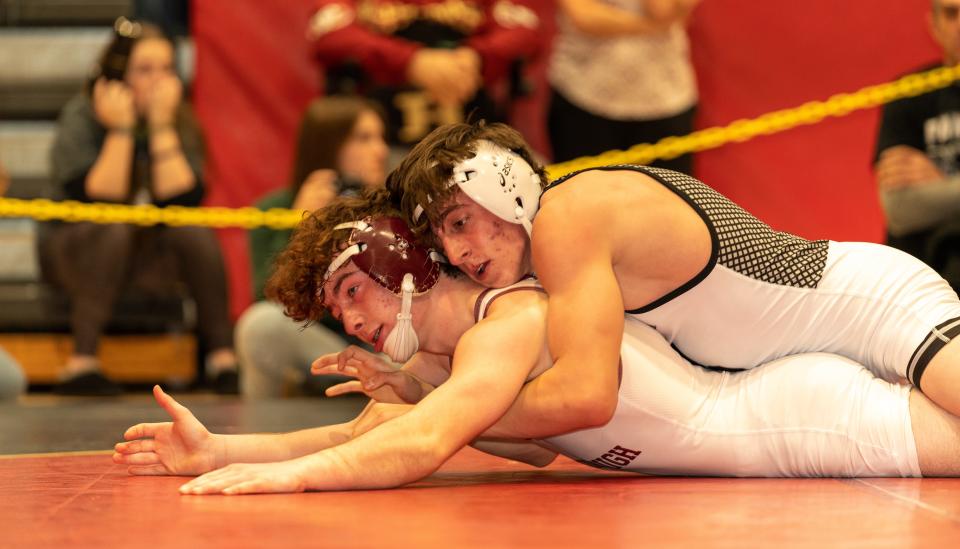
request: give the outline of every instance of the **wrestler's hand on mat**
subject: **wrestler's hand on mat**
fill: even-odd
[[[279,462],[256,464],[235,463],[200,476],[182,485],[179,490],[181,494],[207,495],[212,494],[234,495],[260,493],[281,493],[302,492],[306,489],[307,467],[306,461],[299,459]]]
[[[116,444],[113,459],[115,463],[128,465],[128,473],[136,475],[193,475],[205,473],[216,469],[219,439],[205,428],[190,411],[164,392],[159,386],[155,386],[153,392],[156,400],[175,421],[160,423],[142,423],[131,427],[123,434],[126,441]]]
[[[315,375],[338,374],[353,377],[358,380],[339,384],[327,389],[326,395],[331,397],[354,392],[362,392],[373,398],[376,390],[384,386],[389,386],[400,399],[409,402],[419,396],[419,390],[414,391],[415,384],[409,384],[409,374],[398,369],[392,364],[365,350],[355,346],[350,346],[340,352],[324,355],[314,361],[311,366],[311,373]]]
[[[377,402],[371,402],[363,411],[354,422],[352,434],[352,438],[355,438],[390,420],[403,415],[413,409],[414,406],[410,404],[400,404]]]

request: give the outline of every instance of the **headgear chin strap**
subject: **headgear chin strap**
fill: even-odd
[[[384,340],[384,350],[394,361],[405,362],[418,350],[419,342],[412,324],[412,297],[429,291],[439,280],[439,266],[436,255],[416,243],[412,234],[405,222],[397,217],[382,217],[339,224],[333,230],[353,229],[345,249],[331,262],[324,276],[324,282],[350,260],[361,270],[383,287],[401,297],[401,310],[397,317],[397,323]],[[322,299],[322,288],[318,297]]]
[[[453,169],[453,177],[448,186],[458,185],[464,193],[481,206],[503,220],[522,225],[529,236],[532,232],[532,222],[538,210],[540,197],[542,190],[540,177],[521,156],[512,151],[487,140],[479,140],[476,144],[476,153],[473,157],[460,162]],[[423,205],[417,205],[413,214],[414,221],[418,221],[424,210]]]

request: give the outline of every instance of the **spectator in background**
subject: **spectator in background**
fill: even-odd
[[[504,119],[506,97],[517,91],[518,66],[535,53],[542,43],[539,18],[526,0],[318,0],[308,31],[316,58],[325,69],[328,90],[339,93],[358,91],[380,102],[387,116],[391,143],[402,148],[413,144],[438,125],[463,121],[466,115],[493,121]]]
[[[960,86],[955,84],[922,95],[898,100],[884,106],[876,147],[874,166],[882,205],[887,216],[888,244],[918,257],[940,273],[956,290],[960,290]],[[920,71],[960,62],[960,0],[933,0],[928,18],[930,32],[943,51],[943,61],[923,67]]]
[[[361,190],[384,185],[388,151],[383,120],[376,105],[366,100],[354,97],[328,97],[311,101],[301,121],[292,176],[289,187],[269,195],[256,204],[260,209],[289,208],[311,211],[325,207],[336,195],[357,195]],[[273,260],[286,245],[292,231],[257,229],[250,232],[251,254],[256,303],[246,310],[238,321],[235,336],[242,372],[242,393],[245,397],[262,398],[282,396],[287,379],[314,380],[308,374],[313,360],[322,355],[340,350],[347,345],[341,326],[332,319],[303,328],[285,315],[280,304],[264,300],[263,289],[272,271]]]
[[[695,76],[689,56],[685,22],[699,0],[559,0],[560,15],[548,71],[552,94],[548,117],[548,128],[555,161],[564,161],[613,149],[625,149],[635,144],[655,142],[664,137],[692,132],[697,96]],[[670,160],[658,160],[652,165],[692,174],[692,157],[686,155]]]
[[[88,83],[87,90],[71,99],[61,113],[52,154],[52,176],[65,197],[72,200],[140,204],[199,206],[204,193],[202,166],[204,159],[202,137],[188,106],[182,100],[182,85],[174,71],[174,50],[170,40],[152,25],[135,23],[121,18],[99,65],[99,73]],[[71,327],[75,348],[66,365],[58,392],[66,394],[116,394],[120,388],[101,374],[97,357],[98,342],[120,291],[129,286],[150,291],[169,290],[170,280],[183,281],[196,303],[202,347],[206,349],[206,373],[218,392],[237,393],[236,359],[232,347],[232,332],[228,317],[224,266],[219,246],[212,229],[196,227],[109,225],[81,223],[59,225],[46,241],[42,249],[48,279],[66,289],[71,305]]]
[[[26,387],[26,380],[21,368],[17,362],[0,347],[0,401],[14,398],[25,391]],[[0,163],[0,197],[4,196],[9,186],[9,177],[2,163]]]

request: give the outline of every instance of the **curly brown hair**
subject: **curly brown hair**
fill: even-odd
[[[297,321],[318,321],[324,315],[324,308],[317,295],[323,283],[323,277],[329,265],[344,247],[351,231],[334,231],[333,227],[341,223],[359,220],[369,217],[400,215],[390,200],[389,193],[383,188],[368,191],[359,197],[338,197],[325,207],[311,213],[303,219],[293,233],[287,245],[275,261],[273,273],[267,282],[265,293],[268,298],[282,304],[286,315]]]
[[[488,140],[521,156],[539,175],[542,187],[546,185],[547,175],[542,165],[536,161],[534,155],[520,133],[506,124],[498,123],[489,124],[481,120],[476,123],[461,123],[442,126],[434,130],[415,146],[396,169],[388,175],[386,185],[394,202],[399,208],[410,227],[421,239],[434,243],[430,231],[430,224],[436,222],[440,213],[458,190],[457,186],[449,187],[455,165],[475,155],[477,141]],[[427,214],[414,221],[414,211],[419,204]]]

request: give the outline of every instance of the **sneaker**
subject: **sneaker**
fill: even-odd
[[[239,395],[239,378],[237,370],[229,370],[223,370],[216,374],[209,382],[212,388],[217,394],[226,395]]]
[[[122,390],[121,386],[107,378],[97,371],[93,371],[74,376],[65,380],[54,387],[54,393],[61,395],[78,396],[116,396],[121,394]]]

